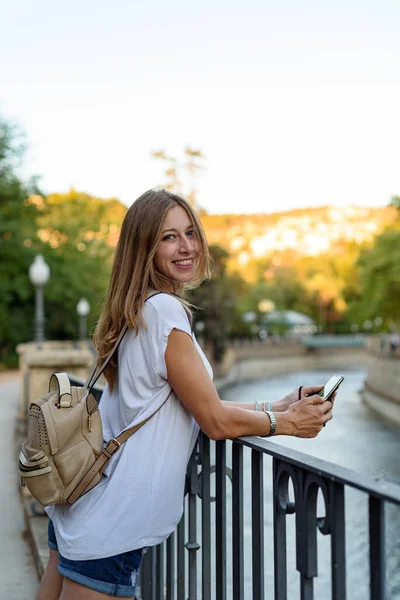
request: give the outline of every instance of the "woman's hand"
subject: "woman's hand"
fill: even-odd
[[[299,400],[299,388],[295,388],[295,390],[286,396],[281,400],[273,404],[273,409],[279,412],[285,411],[293,404]],[[302,386],[301,393],[301,398],[314,395],[319,393],[324,386],[320,385],[321,386]]]
[[[332,419],[332,403],[323,399],[318,394],[314,394],[308,397],[304,397],[300,400],[293,402],[285,412],[276,414],[277,424],[276,434],[284,434],[304,438],[312,438],[317,436],[326,422]],[[307,395],[307,390],[314,389],[320,390],[322,387],[304,388]]]

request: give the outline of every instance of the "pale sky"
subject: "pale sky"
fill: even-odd
[[[41,185],[45,192],[64,192],[71,187],[104,197],[115,196],[129,206],[144,190],[163,183],[162,165],[150,157],[151,150],[163,149],[180,159],[186,144],[202,150],[206,157],[204,172],[198,180],[199,203],[211,213],[270,212],[292,208],[327,204],[385,206],[393,194],[400,194],[400,1],[396,0],[220,0],[189,1],[77,0],[61,3],[48,0],[2,0],[0,8],[1,33],[0,115],[17,120],[26,132],[30,148],[25,165],[25,173],[42,175]]]

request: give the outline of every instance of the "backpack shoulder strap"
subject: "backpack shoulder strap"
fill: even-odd
[[[97,359],[90,370],[89,375],[84,385],[85,388],[90,392],[109,363],[112,357],[118,348],[120,344],[128,329],[128,324],[125,324],[122,329],[118,337],[111,350],[99,368]],[[146,298],[145,302],[152,297],[162,292],[153,291],[149,293]]]
[[[70,504],[74,503],[85,491],[93,480],[99,473],[101,474],[111,457],[121,446],[128,439],[135,433],[157,413],[161,409],[172,394],[172,387],[166,399],[156,411],[142,422],[126,430],[116,437],[109,440],[101,453],[93,465],[70,495],[67,501]]]

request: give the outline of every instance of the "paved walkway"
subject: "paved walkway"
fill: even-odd
[[[18,487],[17,460],[15,442],[15,423],[17,414],[20,382],[14,375],[7,376],[3,373],[0,377],[0,541],[0,600],[34,600],[38,586],[37,574],[30,547],[26,539],[24,515]]]

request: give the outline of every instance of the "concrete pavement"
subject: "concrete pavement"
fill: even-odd
[[[0,600],[34,600],[38,586],[38,577],[26,530],[23,507],[19,490],[19,479],[17,469],[17,457],[15,439],[15,429],[20,389],[20,382],[16,373],[5,377],[3,373],[0,377]]]

